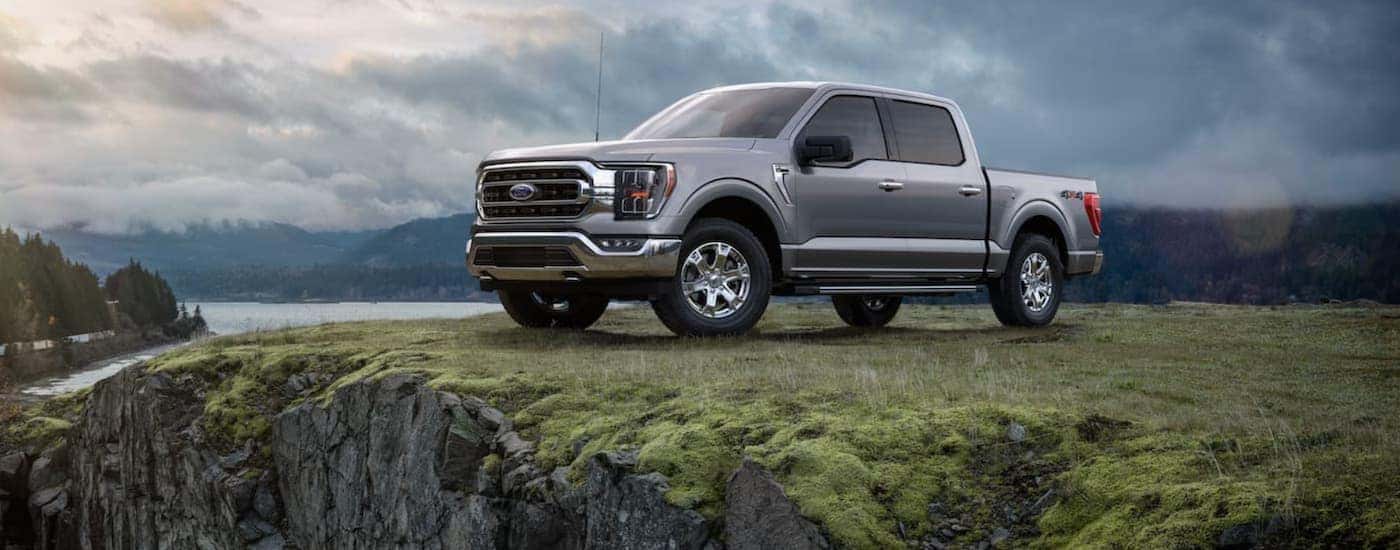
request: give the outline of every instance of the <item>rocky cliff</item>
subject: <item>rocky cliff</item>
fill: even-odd
[[[0,453],[0,542],[23,548],[648,548],[696,549],[827,548],[828,542],[816,525],[802,517],[772,477],[747,460],[728,480],[724,518],[711,519],[666,502],[667,479],[659,474],[636,472],[636,454],[612,451],[593,455],[582,472],[560,467],[548,472],[536,465],[534,445],[514,430],[511,418],[477,398],[428,389],[416,376],[400,375],[350,384],[319,400],[306,400],[275,415],[268,441],[248,441],[232,452],[217,453],[198,422],[205,409],[204,383],[191,375],[174,377],[136,366],[96,386],[76,422],[58,440]]]

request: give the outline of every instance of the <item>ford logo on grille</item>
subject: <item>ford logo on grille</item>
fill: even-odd
[[[510,187],[509,191],[509,195],[513,200],[520,201],[527,201],[533,198],[537,194],[537,189],[534,185],[527,183],[520,183]]]

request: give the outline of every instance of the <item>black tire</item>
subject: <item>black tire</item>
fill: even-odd
[[[1056,315],[1063,293],[1064,274],[1063,261],[1053,240],[1041,234],[1021,234],[1015,241],[1006,267],[1001,277],[989,284],[989,294],[995,315],[1003,325],[1010,326],[1041,327],[1050,324]],[[1021,274],[1027,259],[1036,254],[1041,255],[1047,263],[1049,292],[1047,302],[1038,310],[1027,304],[1023,298]]]
[[[582,330],[592,325],[602,316],[608,304],[608,300],[605,296],[586,294],[556,296],[537,292],[514,290],[500,290],[498,294],[504,309],[517,324],[529,328],[553,328]]]
[[[896,316],[903,299],[899,296],[853,295],[838,295],[832,297],[832,301],[839,317],[848,325],[856,327],[881,327],[889,323]]]
[[[667,292],[651,303],[656,315],[667,328],[679,336],[698,336],[702,337],[739,335],[749,331],[761,318],[769,302],[772,280],[770,262],[760,241],[750,230],[730,220],[714,218],[706,218],[695,221],[684,235],[676,273]],[[723,243],[737,251],[749,268],[748,295],[736,309],[718,318],[706,316],[690,304],[690,299],[681,287],[687,272],[687,259],[699,249],[712,243]]]

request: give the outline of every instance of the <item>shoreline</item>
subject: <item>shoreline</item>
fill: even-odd
[[[156,331],[142,331],[121,333],[98,341],[73,344],[69,357],[65,357],[64,350],[56,348],[14,354],[0,357],[0,375],[13,388],[12,393],[18,394],[20,388],[45,379],[70,375],[92,368],[94,364],[115,358],[186,341],[176,338],[168,337]]]
[[[88,362],[81,367],[15,385],[14,388],[4,394],[21,406],[29,406],[79,389],[93,386],[96,382],[114,375],[129,366],[149,360],[168,351],[187,345],[196,340],[192,339],[165,343]]]

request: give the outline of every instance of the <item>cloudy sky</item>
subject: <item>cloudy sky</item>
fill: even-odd
[[[591,140],[599,33],[607,38],[601,134],[617,138],[652,112],[693,91],[722,84],[778,80],[844,80],[887,85],[949,96],[963,105],[988,164],[1095,176],[1110,205],[1240,206],[1368,201],[1400,194],[1400,2],[1300,1],[934,3],[866,0],[785,2],[688,0],[682,3],[616,0],[572,4],[414,0],[0,0],[0,223],[36,228],[78,223],[106,233],[220,220],[282,221],[314,229],[368,228],[469,210],[474,165],[493,148]]]

